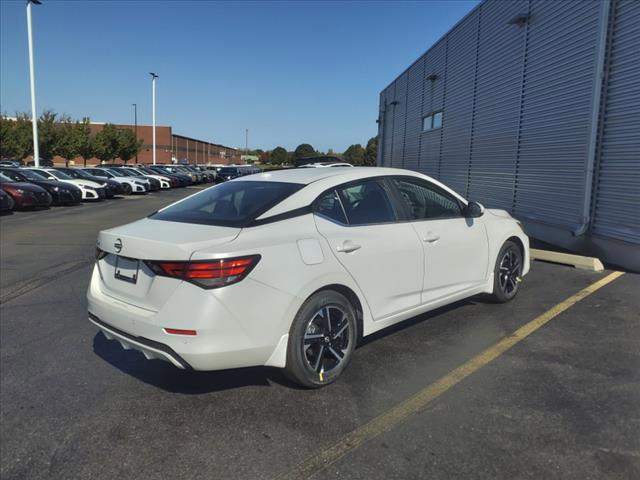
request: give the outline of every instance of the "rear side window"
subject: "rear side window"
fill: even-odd
[[[337,189],[350,225],[360,225],[395,222],[396,218],[395,212],[387,193],[378,180],[371,179],[348,185]]]
[[[314,205],[314,210],[317,214],[339,223],[344,224],[348,223],[342,206],[339,199],[338,195],[335,190],[331,190],[318,198]]]
[[[299,184],[280,182],[266,182],[250,181],[242,182],[234,181],[221,184],[194,195],[179,203],[157,212],[149,217],[153,219],[187,223],[235,227],[240,228],[245,227],[262,214],[304,186]]]
[[[462,211],[459,203],[452,195],[436,186],[424,181],[417,179],[408,179],[394,178],[393,181],[402,199],[411,220],[419,220],[449,218],[462,217]]]

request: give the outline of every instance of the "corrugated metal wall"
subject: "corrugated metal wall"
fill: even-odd
[[[464,195],[493,208],[504,208],[520,218],[572,232],[579,230],[590,213],[584,211],[589,175],[589,159],[596,153],[592,233],[640,243],[640,60],[640,0],[514,0],[509,2],[486,0],[470,13],[382,93],[382,141],[384,153],[381,164],[419,170],[437,178]],[[597,104],[600,88],[599,46],[604,44],[608,2],[611,17],[609,36],[610,47],[604,60],[610,68],[602,93],[602,106]],[[443,128],[422,132],[422,117],[438,110],[444,110]],[[594,123],[601,109],[602,127]],[[602,137],[594,150],[596,133]],[[524,13],[524,22],[514,21]]]
[[[609,43],[609,62],[607,76],[603,90],[603,109],[595,192],[593,233],[640,244],[640,25],[640,3],[636,0],[622,0],[614,2],[611,17]]]

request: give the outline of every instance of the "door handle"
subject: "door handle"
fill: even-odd
[[[440,238],[440,236],[438,235],[429,233],[424,236],[423,237],[423,241],[427,243],[433,243],[437,242]]]
[[[361,245],[356,244],[348,240],[342,243],[342,244],[337,246],[337,251],[339,252],[348,253],[352,252],[361,248]]]

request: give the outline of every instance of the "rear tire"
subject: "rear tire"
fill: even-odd
[[[494,269],[494,281],[492,299],[499,303],[505,303],[512,300],[518,293],[521,280],[523,260],[521,251],[518,245],[512,241],[506,241],[502,247],[497,257]]]
[[[341,294],[332,290],[324,290],[316,293],[306,300],[294,318],[289,335],[285,372],[291,380],[306,388],[318,388],[334,382],[346,368],[354,352],[357,338],[356,313],[351,303]]]

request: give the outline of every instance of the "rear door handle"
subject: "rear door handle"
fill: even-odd
[[[361,245],[356,244],[348,240],[342,243],[342,244],[337,246],[337,251],[339,252],[348,253],[352,252],[361,248]]]
[[[440,236],[438,235],[432,234],[428,234],[424,236],[423,237],[423,241],[427,243],[433,243],[437,242],[440,238]]]

